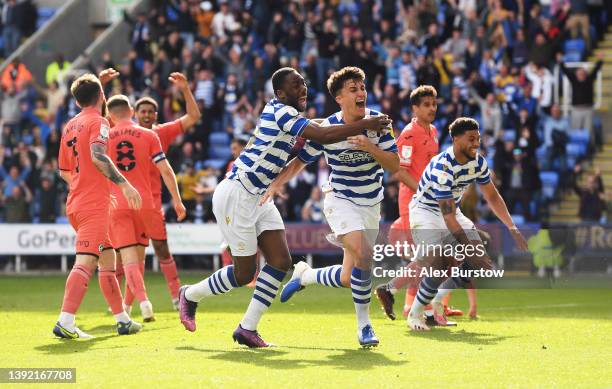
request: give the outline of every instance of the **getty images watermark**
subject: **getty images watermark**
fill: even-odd
[[[407,261],[416,262],[423,267],[418,268],[404,267],[397,269],[385,269],[381,266],[373,266],[373,273],[374,277],[437,277],[492,278],[502,278],[504,274],[504,269],[464,269],[454,266],[448,269],[435,269],[428,265],[427,259],[438,258],[451,258],[457,261],[462,261],[468,258],[481,258],[487,255],[484,243],[464,244],[453,243],[443,244],[427,244],[423,241],[419,244],[404,242],[397,242],[393,244],[374,244],[373,249],[373,258],[375,262],[380,262],[387,258],[402,258]]]

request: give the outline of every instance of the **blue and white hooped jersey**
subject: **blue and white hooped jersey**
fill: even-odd
[[[320,145],[309,140],[297,156],[305,163],[313,163],[323,152],[332,171],[329,177],[329,181],[323,185],[323,192],[333,191],[337,195],[361,206],[372,206],[381,202],[385,193],[382,188],[383,170],[381,166],[369,153],[354,149],[348,140],[326,145]],[[370,130],[364,130],[363,135],[367,136],[372,143],[378,146],[381,150],[397,153],[397,149],[391,128],[381,133]],[[325,119],[321,125],[324,126],[344,124],[342,117],[342,112],[338,112]],[[366,117],[381,115],[377,111],[366,109]]]
[[[274,99],[267,103],[261,115],[258,126],[246,147],[235,161],[231,171],[226,174],[227,179],[237,180],[244,186],[247,191],[253,194],[263,194],[278,175],[287,162],[289,155],[297,137],[300,136],[310,121],[299,114],[296,109]]]
[[[463,165],[459,164],[455,158],[452,145],[449,148],[432,158],[420,179],[417,192],[413,197],[411,204],[416,202],[416,206],[440,213],[438,201],[440,200],[453,198],[457,207],[459,207],[461,199],[468,186],[474,182],[482,185],[490,182],[490,175],[487,162],[485,158],[478,153],[476,158]]]

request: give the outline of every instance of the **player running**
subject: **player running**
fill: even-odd
[[[417,192],[410,203],[410,226],[415,244],[424,244],[442,246],[449,244],[462,246],[468,254],[467,248],[471,247],[474,254],[467,256],[457,267],[462,270],[492,269],[492,263],[485,250],[480,237],[472,221],[463,215],[458,206],[467,187],[475,181],[479,184],[484,197],[491,209],[510,231],[513,238],[521,250],[527,250],[527,243],[513,221],[501,196],[491,181],[486,159],[477,152],[480,146],[480,135],[478,122],[469,118],[458,118],[450,125],[449,129],[453,142],[452,146],[436,156],[430,161],[421,178]],[[417,331],[429,330],[423,319],[424,307],[432,302],[436,322],[443,325],[447,323],[441,298],[455,288],[468,286],[471,281],[470,276],[448,277],[442,277],[426,277],[421,281],[417,295],[408,316],[408,324],[411,329]],[[445,258],[438,255],[434,251],[417,257],[421,264],[429,266],[433,269],[447,269],[449,264]]]
[[[169,75],[169,80],[181,91],[186,105],[186,113],[178,119],[161,124],[157,124],[158,106],[157,102],[151,97],[142,97],[135,104],[135,116],[139,126],[152,130],[158,135],[163,152],[167,153],[170,145],[179,135],[184,133],[192,127],[200,120],[201,114],[194,96],[190,89],[187,78],[181,73],[174,72]],[[154,204],[154,211],[149,220],[150,224],[150,237],[156,255],[159,260],[160,268],[164,276],[175,309],[178,310],[178,291],[180,287],[180,281],[177,271],[176,263],[170,252],[167,240],[164,212],[162,208],[162,192],[160,174],[156,166],[151,165],[151,187]],[[124,302],[126,311],[130,311],[135,296],[127,287]],[[119,256],[117,274],[120,284],[124,273],[120,261],[121,257]],[[139,268],[144,276],[145,260],[139,263]]]
[[[379,342],[373,330],[369,316],[371,290],[372,246],[377,238],[380,220],[380,205],[384,195],[382,184],[384,169],[395,173],[399,168],[399,160],[392,130],[388,128],[381,133],[364,129],[360,135],[350,137],[345,141],[323,146],[313,141],[308,141],[298,155],[281,173],[269,188],[262,202],[282,191],[283,186],[303,169],[308,164],[316,161],[323,152],[331,171],[329,181],[323,185],[324,198],[324,214],[336,238],[342,245],[344,253],[343,264],[314,269],[302,261],[296,264],[292,277],[282,290],[280,300],[285,303],[296,293],[308,285],[317,284],[336,288],[345,287],[351,289],[357,317],[359,343],[364,347],[377,346]],[[356,122],[365,117],[379,116],[379,112],[366,108],[367,93],[365,86],[365,75],[362,69],[355,67],[345,67],[331,75],[327,81],[328,90],[342,110],[330,116],[321,125],[335,125]]]
[[[233,265],[222,268],[197,284],[190,286],[183,286],[180,291],[179,313],[181,321],[187,330],[196,331],[195,314],[198,302],[205,297],[225,293],[234,288],[245,285],[253,279],[256,267],[256,255],[258,246],[267,262],[261,269],[256,281],[253,297],[242,320],[233,334],[234,341],[252,347],[266,347],[270,346],[258,335],[257,326],[262,316],[272,303],[285,276],[292,264],[284,229],[284,224],[279,212],[272,202],[259,203],[262,196],[287,162],[292,147],[298,135],[321,144],[334,143],[362,133],[363,129],[378,131],[389,125],[390,121],[385,115],[363,119],[354,123],[334,126],[321,126],[297,113],[306,111],[307,87],[303,77],[293,68],[281,68],[272,75],[272,84],[276,97],[266,104],[253,137],[223,181],[217,187],[213,196],[213,211],[224,238],[229,244],[233,259]]]
[[[106,99],[99,79],[90,73],[76,79],[71,86],[71,92],[82,111],[67,123],[61,138],[59,160],[60,175],[69,185],[69,191],[66,207],[67,216],[76,233],[76,262],[67,278],[61,311],[53,332],[57,337],[70,339],[94,337],[78,329],[75,323],[75,316],[88,288],[88,284],[97,263],[99,270],[99,283],[104,296],[117,322],[117,331],[121,336],[138,332],[142,326],[132,320],[122,307],[120,287],[115,277],[115,254],[110,242],[108,233],[110,221],[109,215],[111,202],[110,183],[116,184],[121,193],[119,197],[130,209],[139,209],[142,201],[138,192],[117,169],[107,154],[107,146],[109,138],[109,123],[102,115],[106,110]],[[101,73],[101,78],[108,72]]]
[[[111,210],[111,222],[110,237],[114,248],[120,252],[122,259],[128,288],[139,302],[143,321],[149,322],[154,320],[152,305],[148,298],[139,264],[144,263],[145,253],[151,231],[151,220],[156,213],[151,184],[150,163],[154,163],[171,194],[173,205],[179,221],[185,218],[186,212],[181,200],[175,175],[162,150],[159,139],[153,131],[135,125],[131,120],[133,113],[128,97],[123,95],[115,95],[108,100],[108,109],[110,118],[115,125],[111,130],[109,144],[111,157],[126,177],[142,194],[142,207],[138,210],[131,210],[124,200],[118,197],[118,205]],[[119,188],[114,185],[111,192],[115,195]]]

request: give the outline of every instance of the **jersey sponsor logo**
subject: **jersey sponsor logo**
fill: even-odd
[[[347,163],[366,162],[370,162],[374,160],[370,154],[364,151],[354,150],[346,150],[338,155],[338,159],[339,159],[343,162]]]

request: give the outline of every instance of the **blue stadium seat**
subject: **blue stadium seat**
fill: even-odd
[[[515,224],[521,226],[519,225],[525,224],[525,220],[526,221],[523,215],[517,214],[512,214],[511,217]]]
[[[557,186],[558,188],[559,178],[559,174],[554,171],[545,171],[540,173],[540,177],[542,184],[542,192],[543,196],[547,199],[553,199],[555,196]]]
[[[69,221],[67,217],[65,216],[58,216],[56,219],[56,224],[69,224]]]
[[[48,21],[52,18],[56,11],[56,9],[51,7],[39,7],[38,10],[38,17],[36,25],[37,29],[39,29]]]
[[[546,156],[546,146],[543,145],[536,149],[536,154],[537,160],[541,162],[545,160]]]
[[[230,142],[230,137],[228,133],[224,132],[214,132],[209,135],[209,140],[211,147],[216,146],[229,146]]]
[[[570,52],[568,53],[563,55],[563,61],[566,62],[579,62],[582,60],[582,56],[580,53],[576,52]]]
[[[226,166],[227,160],[221,159],[210,159],[204,162],[204,167],[210,167],[214,169],[221,170]]]
[[[513,143],[516,139],[516,131],[513,129],[505,129],[504,132],[503,140],[506,142],[512,141]]]
[[[570,57],[573,58],[565,61],[580,61],[585,53],[585,41],[582,39],[571,39],[573,40],[568,40],[564,42],[563,50],[565,57]]]
[[[584,143],[588,144],[590,140],[590,132],[586,129],[574,129],[569,132],[569,139],[570,143]]]
[[[223,147],[211,147],[209,150],[209,154],[210,158],[215,159],[220,159],[227,160],[232,157],[231,156],[231,150],[227,147],[221,146]]]
[[[567,162],[568,166],[574,166],[578,158],[583,157],[586,153],[587,149],[585,145],[577,143],[568,143],[566,146]]]
[[[568,143],[566,146],[566,153],[568,157],[574,157],[576,158],[582,156],[582,148],[580,144],[574,143]]]

